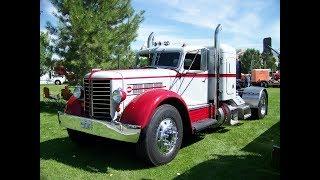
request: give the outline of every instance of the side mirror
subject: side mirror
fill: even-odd
[[[200,67],[201,65],[200,69],[203,71],[207,71],[208,69],[207,65],[208,63],[208,57],[209,57],[208,53],[209,53],[208,49],[201,49],[201,63]]]

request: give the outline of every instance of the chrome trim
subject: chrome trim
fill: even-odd
[[[252,86],[251,86],[243,89],[242,97],[241,97],[250,107],[251,108],[258,108],[259,102],[261,98],[262,94],[262,92],[266,89],[262,87]],[[268,96],[266,91],[266,93],[267,98]]]
[[[88,117],[101,120],[105,120],[109,121],[112,119],[111,114],[112,105],[111,102],[111,81],[109,80],[93,79],[84,79],[85,95],[85,117]],[[104,111],[105,115],[103,119],[102,112],[100,111]],[[100,117],[95,115],[100,114]]]
[[[265,99],[261,99],[260,101],[261,105],[261,114],[264,115],[265,115],[266,111],[266,101],[265,103],[266,100]]]
[[[110,122],[93,119],[76,116],[67,114],[64,113],[59,111],[58,114],[58,119],[60,126],[71,129],[98,136],[116,140],[135,143],[138,141],[140,134],[141,130],[141,126],[127,124],[123,124],[119,122]]]
[[[147,41],[147,48],[149,48],[153,45],[154,37],[154,32],[150,33],[150,34]]]
[[[162,120],[159,125],[157,129],[156,137],[157,143],[157,147],[159,151],[162,155],[166,155],[172,152],[176,145],[176,143],[178,139],[178,131],[175,123],[171,118],[167,118],[163,120]]]
[[[210,107],[210,104],[205,104],[202,106],[193,107],[189,108],[188,106],[188,111],[196,110],[204,108]]]

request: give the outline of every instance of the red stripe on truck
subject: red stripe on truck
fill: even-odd
[[[116,78],[98,78],[96,79],[107,80],[113,80],[130,79],[138,79],[155,78],[168,78],[173,77],[171,78],[180,77],[187,77],[198,78],[202,78],[206,77],[209,78],[216,77],[216,74],[203,74],[189,73],[185,73],[187,74],[182,74],[174,76],[150,76],[136,77],[132,77]],[[219,74],[219,77],[236,77],[236,74]],[[91,74],[89,78],[91,78]]]
[[[205,119],[209,118],[210,114],[210,108],[208,105],[207,107],[203,107],[195,109],[189,110],[189,116],[192,123],[195,122]]]

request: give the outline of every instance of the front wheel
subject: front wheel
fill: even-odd
[[[180,148],[183,136],[183,129],[182,120],[178,110],[173,106],[165,104],[157,108],[155,112],[148,125],[143,129],[139,140],[137,144],[137,154],[147,162],[156,166],[168,163],[174,159],[178,152]]]

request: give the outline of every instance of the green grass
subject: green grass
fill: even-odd
[[[40,104],[40,170],[42,179],[154,179],[193,179],[197,178],[208,179],[279,179],[281,171],[271,166],[271,152],[273,143],[279,145],[280,141],[280,113],[279,111],[280,93],[280,88],[269,88],[269,114],[262,120],[246,120],[239,126],[228,126],[215,130],[208,130],[196,135],[185,141],[182,148],[174,160],[168,164],[158,167],[148,167],[135,156],[135,148],[134,144],[120,142],[107,140],[98,142],[90,147],[79,147],[73,143],[68,139],[66,131],[58,126],[56,110],[53,103],[44,103],[42,97]],[[52,93],[57,94],[65,86],[47,85]],[[44,86],[40,86],[41,93]]]

